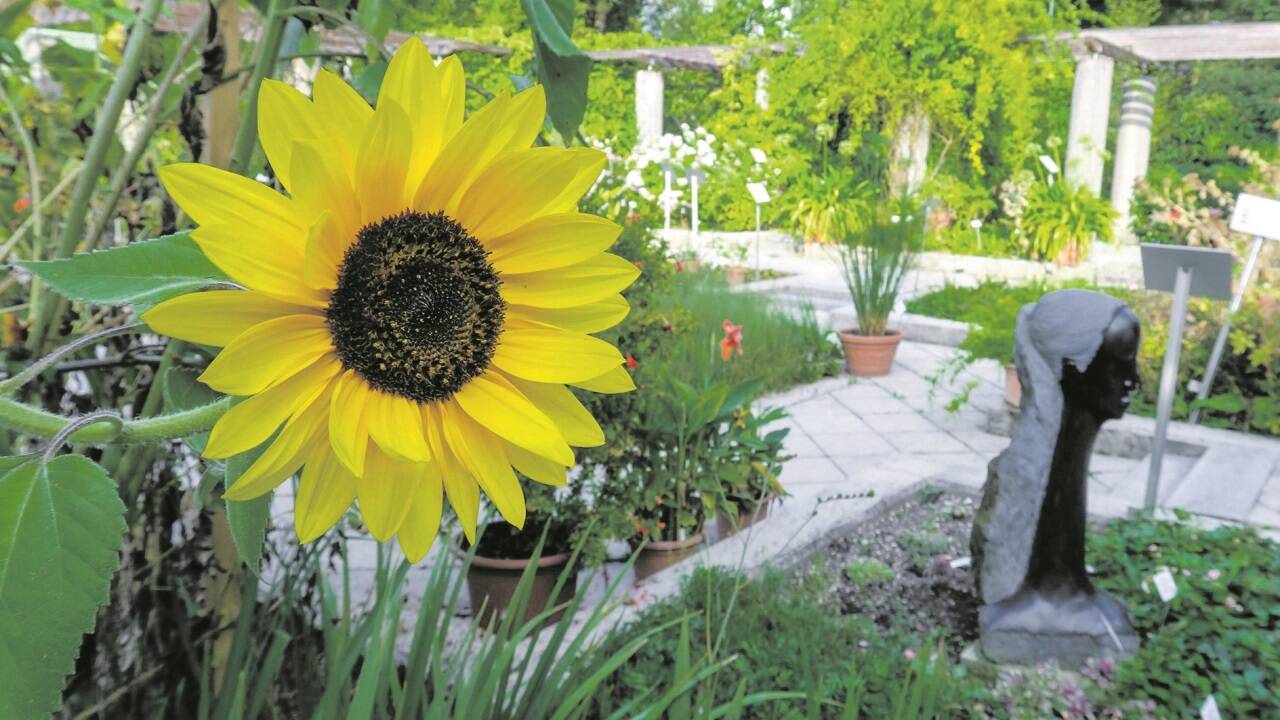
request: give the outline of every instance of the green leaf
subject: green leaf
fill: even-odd
[[[124,304],[152,305],[168,298],[196,290],[217,282],[228,282],[227,276],[207,259],[186,232],[147,241],[137,242],[113,249],[81,254],[58,260],[20,262],[21,266],[33,273],[63,295],[73,300],[98,304]]]
[[[568,138],[575,134],[585,114],[591,60],[570,40],[575,14],[575,0],[523,0],[523,6],[532,30],[537,74],[547,93],[548,113],[555,128],[563,137]]]
[[[389,32],[393,18],[391,8],[386,0],[359,0],[356,16],[356,24],[367,32],[374,42],[380,44],[385,41],[385,36]],[[371,58],[377,55],[379,49],[376,45],[365,49]]]
[[[49,462],[28,462],[0,477],[0,718],[46,718],[59,708],[64,678],[73,671],[82,636],[93,629],[97,608],[106,602],[125,530],[124,509],[114,484],[103,469],[81,455],[63,455]]]
[[[255,576],[259,574],[265,533],[270,520],[270,508],[274,492],[269,492],[259,497],[245,501],[226,501],[226,511],[231,534],[238,553],[246,565]],[[274,436],[259,447],[226,460],[225,487],[231,487],[275,440]]]
[[[352,85],[368,102],[375,103],[379,93],[388,65],[385,61],[378,60],[367,64],[364,68],[353,76]]]
[[[1191,408],[1201,408],[1221,413],[1232,414],[1243,412],[1246,406],[1245,400],[1237,393],[1218,395],[1196,401],[1191,404]]]

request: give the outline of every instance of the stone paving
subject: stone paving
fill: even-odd
[[[978,490],[985,480],[987,463],[1009,444],[1008,437],[988,431],[988,413],[1002,404],[1002,370],[993,363],[977,363],[954,378],[940,379],[940,372],[957,351],[950,347],[903,342],[893,372],[884,378],[854,379],[844,375],[761,401],[786,407],[790,417],[780,423],[791,429],[786,441],[787,451],[796,456],[783,469],[781,480],[797,497],[828,493],[856,493],[877,489],[877,483],[903,473]],[[1095,453],[1091,466],[1089,493],[1089,513],[1106,517],[1120,516],[1142,505],[1142,492],[1147,464],[1144,459]],[[1280,529],[1280,470],[1278,466],[1248,512],[1247,522]],[[1172,487],[1198,461],[1196,456],[1169,454],[1164,463],[1163,487]],[[944,409],[949,400],[971,385],[968,404],[953,412]],[[1225,491],[1220,503],[1240,502]],[[1279,442],[1250,436],[1251,442]]]

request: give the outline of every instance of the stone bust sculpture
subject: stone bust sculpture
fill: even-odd
[[[1098,431],[1106,420],[1122,417],[1138,381],[1136,358],[1141,327],[1135,315],[1121,301],[1104,294],[1078,290],[1064,290],[1048,294],[1019,312],[1015,337],[1015,360],[1023,390],[1019,422],[1009,447],[991,462],[971,540],[977,586],[983,603],[979,619],[982,650],[990,660],[1029,663],[1053,658],[1071,666],[1091,657],[1128,655],[1138,644],[1123,603],[1093,587],[1085,568],[1086,493],[1089,461]]]

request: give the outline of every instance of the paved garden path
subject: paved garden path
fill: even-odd
[[[790,429],[785,448],[796,457],[785,466],[780,480],[797,496],[875,491],[878,483],[904,475],[979,489],[985,480],[988,462],[1009,444],[1009,437],[991,432],[992,413],[1003,414],[1002,370],[993,363],[976,363],[955,377],[945,370],[957,351],[951,347],[903,342],[893,372],[882,378],[856,380],[848,376],[832,378],[762,400],[787,407],[790,417],[782,423]],[[1119,516],[1141,505],[1147,471],[1145,459],[1099,453],[1092,460],[1088,501],[1091,515]],[[1280,468],[1277,464],[1262,487],[1245,499],[1244,511],[1239,510],[1240,498],[1227,490],[1207,499],[1197,510],[1208,516],[1280,528]],[[1166,457],[1163,485],[1173,488],[1200,458],[1190,454],[1171,454]],[[1220,431],[1203,431],[1212,443],[1224,439],[1229,447],[1235,435],[1252,450],[1280,451],[1280,441]],[[946,404],[966,390],[970,400],[956,411],[947,411]]]

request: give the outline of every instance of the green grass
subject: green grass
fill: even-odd
[[[778,307],[766,296],[732,291],[719,272],[677,273],[672,294],[658,301],[661,310],[669,317],[679,336],[661,361],[675,376],[697,387],[717,382],[735,383],[765,377],[764,392],[774,392],[836,374],[840,371],[841,353],[818,326],[811,313],[797,317]],[[742,355],[733,354],[728,361],[722,359],[720,344],[725,335],[722,324],[726,320],[742,327]]]

